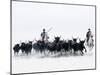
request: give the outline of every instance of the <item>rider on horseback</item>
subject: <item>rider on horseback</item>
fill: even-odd
[[[89,39],[94,36],[92,34],[92,33],[90,28],[89,28],[87,33],[86,34],[87,42],[88,44]]]
[[[46,33],[44,28],[43,31],[41,34],[42,41],[47,42],[48,42],[49,36],[48,38],[47,31]]]

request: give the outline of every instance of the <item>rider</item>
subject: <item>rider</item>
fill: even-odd
[[[90,28],[89,28],[87,34],[86,32],[87,43],[92,35],[93,36]]]
[[[41,34],[42,41],[47,42],[49,38],[47,34],[47,31],[46,33],[44,28],[43,31]]]

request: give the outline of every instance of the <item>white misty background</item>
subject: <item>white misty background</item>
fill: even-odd
[[[55,39],[54,38],[54,36],[61,36],[63,40],[64,39],[71,39],[73,35],[73,37],[79,37],[83,39],[85,39],[86,32],[88,31],[88,28],[91,28],[92,32],[95,33],[95,8],[90,6],[85,6],[69,5],[52,4],[40,3],[23,2],[13,2],[12,5],[12,34],[13,44],[14,44],[21,41],[29,40],[40,39],[40,33],[41,33],[43,28],[47,28],[45,29],[47,30],[52,27],[53,27],[52,29],[48,34],[50,38],[49,40]]]

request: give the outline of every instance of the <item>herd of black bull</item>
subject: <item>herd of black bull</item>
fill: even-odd
[[[74,53],[73,51],[74,55],[77,51],[80,51],[83,56],[84,52],[83,53],[84,49],[86,53],[86,49],[84,45],[85,41],[84,40],[80,40],[78,43],[76,38],[72,39],[74,40],[63,41],[65,40],[60,40],[60,37],[55,37],[54,41],[53,42],[49,42],[45,43],[44,41],[39,40],[36,42],[32,44],[32,41],[27,42],[29,43],[22,42],[21,44],[17,44],[13,47],[14,53],[15,55],[17,53],[18,54],[21,49],[23,55],[23,53],[24,53],[28,55],[29,53],[30,55],[33,47],[33,51],[34,49],[37,53],[38,52],[42,53],[48,50],[49,53],[55,53],[64,51],[65,52],[71,52],[73,49]]]

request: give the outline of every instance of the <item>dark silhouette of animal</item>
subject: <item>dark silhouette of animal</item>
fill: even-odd
[[[84,45],[85,41],[83,40],[79,42],[79,50],[83,53],[81,54],[85,54],[83,52],[84,48],[86,53],[87,51]]]
[[[26,46],[25,52],[28,56],[29,52],[31,55],[32,47],[32,42],[30,40],[29,43],[26,43],[25,47]]]
[[[33,47],[36,51],[37,52],[43,53],[47,47],[47,45],[44,41],[38,40],[37,42],[33,44]]]
[[[47,45],[47,50],[49,50],[49,53],[54,54],[52,53],[56,53],[56,44],[53,42],[49,42]]]
[[[32,47],[32,42],[30,40],[28,43],[22,42],[20,48],[22,52],[23,55],[24,53],[28,55],[30,53],[31,55]]]
[[[74,42],[72,46],[72,47],[74,51],[74,55],[76,51],[80,51],[82,55],[84,54],[83,52],[84,48],[86,53],[86,49],[84,45],[85,41],[83,39],[81,42],[81,39],[79,43],[77,43],[77,39],[73,39],[73,43]]]
[[[18,53],[16,54],[18,55],[20,49],[20,45],[19,44],[15,44],[14,48],[13,46],[14,54]]]
[[[22,52],[22,54],[24,54],[26,50],[26,43],[22,42],[20,48]]]
[[[62,49],[64,49],[66,53],[67,52],[72,50],[72,40],[68,40],[68,42],[64,41],[62,44]]]
[[[60,40],[60,37],[55,37],[54,41],[53,42],[49,42],[47,45],[47,48],[50,52],[55,54],[56,52],[60,52],[62,48],[62,44]]]

